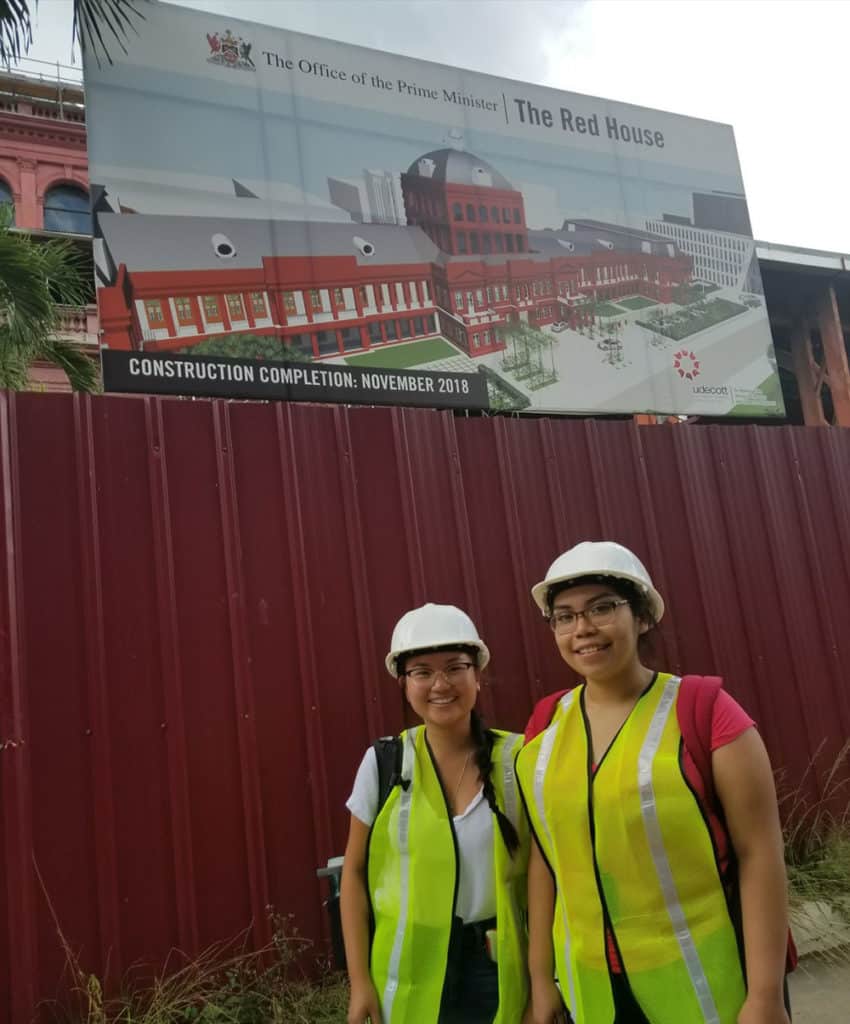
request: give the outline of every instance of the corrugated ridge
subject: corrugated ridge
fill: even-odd
[[[381,662],[397,615],[426,600],[451,600],[472,612],[495,656],[484,710],[494,726],[521,727],[535,697],[570,681],[528,592],[555,556],[577,540],[606,536],[634,546],[646,560],[670,607],[661,631],[664,668],[719,673],[758,717],[775,762],[812,799],[823,792],[823,770],[805,771],[819,749],[834,754],[850,728],[844,670],[850,651],[842,616],[850,595],[850,436],[846,431],[740,427],[636,428],[632,423],[459,417],[429,411],[193,402],[170,399],[0,395],[0,581],[0,741],[21,736],[24,746],[2,751],[2,810],[7,919],[3,924],[16,987],[7,1010],[13,1024],[27,1024],[33,1003],[56,992],[55,953],[39,947],[47,920],[31,858],[49,861],[55,888],[62,837],[48,835],[34,792],[80,793],[89,806],[72,809],[76,841],[61,871],[87,882],[62,894],[62,927],[73,949],[85,944],[86,968],[97,972],[164,959],[175,946],[192,953],[221,919],[266,939],[266,907],[299,908],[297,925],[313,939],[326,932],[315,869],[344,844],[345,800],[359,755],[377,734],[399,725],[398,704]],[[46,684],[27,675],[30,659],[56,673],[72,716],[79,706],[92,735],[81,740],[75,719],[64,733],[42,702],[27,699]],[[155,827],[158,856],[144,885],[169,894],[153,914],[125,917],[145,902],[139,868],[121,871],[128,844]],[[132,763],[109,723],[136,728],[116,713],[130,698],[143,720],[134,749],[165,732],[166,765]],[[123,653],[109,628],[133,637],[133,608],[143,614],[152,642],[135,644],[132,678],[145,684],[131,694],[121,669]],[[123,606],[114,538],[124,543],[140,529],[133,555],[138,592]],[[22,606],[52,588],[50,609],[67,609],[54,637],[32,636],[39,608]],[[147,774],[161,781],[151,822],[126,802],[122,779],[140,792]],[[57,567],[65,540],[40,558],[36,522],[60,525],[79,550]],[[22,491],[19,469],[73,467],[57,486],[29,471]],[[218,862],[234,865],[233,886],[206,892]],[[52,757],[31,765],[27,739],[50,736]],[[230,792],[214,820],[215,795],[204,789],[204,767]],[[36,646],[53,640],[69,664],[65,673]],[[143,474],[146,487],[123,490],[118,471]],[[221,628],[207,645],[200,608]],[[302,755],[276,740],[282,722]],[[35,515],[44,494],[52,498],[49,517]],[[18,437],[15,421],[25,412],[30,428]],[[188,623],[196,647],[189,651],[180,623]],[[120,822],[133,824],[131,840],[116,834]],[[281,823],[281,798],[297,818]]]

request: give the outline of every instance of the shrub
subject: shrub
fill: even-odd
[[[173,954],[155,977],[142,980],[142,971],[129,972],[118,995],[108,996],[99,977],[86,973],[60,932],[72,981],[77,1010],[54,1004],[51,1015],[58,1024],[345,1024],[349,990],[343,974],[330,972],[324,963],[317,981],[311,981],[300,966],[311,943],[298,935],[289,921],[272,914],[273,939],[267,947],[258,951],[247,950],[247,933],[234,942],[218,943],[194,958]]]
[[[846,960],[846,953],[835,954],[835,945],[841,938],[828,934],[836,930],[836,920],[846,922],[845,934],[850,936],[850,802],[848,798],[850,747],[849,740],[838,755],[826,775],[820,799],[812,801],[805,796],[806,777],[793,790],[785,790],[780,779],[778,787],[784,825],[785,853],[789,884],[789,897],[792,913],[804,913],[807,930],[822,931],[822,940],[815,945],[825,947],[824,957]],[[815,772],[817,754],[808,767],[807,774]]]
[[[231,358],[249,358],[275,361],[294,362],[309,362],[313,357],[297,346],[288,345],[276,335],[256,335],[248,333],[241,333],[211,338],[180,350],[181,354],[200,356],[215,356]]]

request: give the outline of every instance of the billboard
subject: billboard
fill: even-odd
[[[488,76],[164,4],[155,4],[112,66],[86,61],[85,76],[104,383],[111,390],[539,412],[782,415],[781,393],[732,129],[728,126]]]

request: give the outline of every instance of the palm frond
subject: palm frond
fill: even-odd
[[[24,390],[28,384],[28,371],[29,363],[28,354],[12,342],[7,331],[0,329],[0,389],[17,390]]]
[[[93,392],[99,390],[99,375],[97,365],[94,360],[71,342],[53,337],[43,340],[33,361],[47,362],[60,368],[65,372],[74,391]]]
[[[56,338],[61,321],[57,303],[74,307],[84,307],[90,299],[88,257],[69,240],[36,241],[26,233],[12,230],[5,215],[0,210],[0,386],[19,390],[27,385],[27,367],[35,361],[47,361],[64,369],[74,389],[90,391],[97,387],[98,376],[96,364],[72,343]]]
[[[0,61],[8,67],[12,63],[16,63],[28,49],[32,42],[32,24],[29,0],[0,0]]]
[[[38,286],[41,279],[41,263],[34,244],[24,235],[19,235],[0,229],[0,313],[6,326],[10,327],[17,322],[25,326],[49,321],[55,312],[48,287]]]
[[[90,301],[92,272],[90,257],[69,240],[55,239],[38,246],[37,250],[42,272],[48,283],[52,299],[56,303],[67,305],[84,305]]]
[[[102,28],[106,31],[107,38],[117,42],[123,53],[127,53],[125,41],[130,30],[137,32],[136,23],[138,19],[146,20],[138,5],[149,2],[149,0],[74,0],[73,38],[79,41],[82,48],[90,50],[99,66],[101,55],[109,64],[113,63]]]

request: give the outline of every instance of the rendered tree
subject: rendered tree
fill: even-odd
[[[209,339],[187,347],[183,350],[185,354],[219,356],[233,358],[249,358],[279,362],[312,362],[312,355],[298,346],[286,344],[284,340],[275,335],[261,335],[244,332]]]

